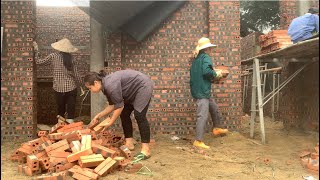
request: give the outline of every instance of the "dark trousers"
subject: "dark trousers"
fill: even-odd
[[[141,142],[144,143],[149,143],[150,141],[150,128],[149,123],[146,117],[146,114],[148,110],[149,104],[148,102],[148,104],[140,113],[134,109],[133,105],[127,104],[124,105],[124,108],[120,116],[124,133],[126,139],[127,138],[132,138],[133,136],[133,130],[132,121],[130,117],[130,116],[133,110],[134,111],[134,115],[137,122],[141,138]]]
[[[61,93],[63,92],[56,92],[56,99],[58,107],[58,115],[64,117],[66,111],[67,113],[68,119],[74,119],[75,117],[75,107],[76,103],[77,89],[74,89],[74,90],[67,92]]]

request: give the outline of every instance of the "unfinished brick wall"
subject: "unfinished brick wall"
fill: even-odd
[[[304,128],[308,130],[319,130],[319,63],[317,62],[307,67],[290,82],[283,90],[280,94],[280,110],[277,116],[282,119],[286,128]],[[292,63],[287,65],[282,75],[282,81],[287,78],[305,63]]]
[[[297,17],[297,7],[298,5],[297,0],[281,0],[279,1],[280,9],[279,7],[280,15],[280,29],[288,29],[289,26],[293,19]]]
[[[77,7],[49,7],[37,6],[37,26],[36,30],[37,36],[36,40],[38,43],[42,58],[55,51],[51,48],[51,43],[53,43],[65,37],[69,39],[79,50],[72,55],[77,61],[78,70],[82,77],[89,71],[90,59],[90,19],[88,15]],[[52,82],[53,70],[51,65],[37,65],[37,77],[45,80],[38,83],[38,123],[51,124],[57,123],[56,114],[57,116],[57,109],[54,91],[52,88]],[[78,117],[80,106],[81,97],[77,96],[76,115]],[[81,114],[90,116],[90,107],[85,106]],[[78,90],[78,95],[81,93]]]
[[[293,127],[303,127],[309,130],[319,130],[319,80],[318,76],[319,72],[319,64],[317,63],[311,66],[306,70],[302,72],[291,82],[283,90],[280,94],[281,99],[280,100],[279,114],[276,116],[284,121],[284,126],[288,128]],[[287,15],[286,18],[282,18],[280,24],[282,28],[287,29],[292,20],[297,17],[296,10],[298,5],[296,0],[291,0],[289,1],[280,1],[280,10],[283,15]],[[298,63],[293,64],[286,64],[281,76],[282,79],[281,82],[303,65],[304,64]],[[315,1],[311,0],[309,5],[313,6],[318,7],[320,1]]]
[[[35,134],[36,122],[36,90],[34,74],[34,66],[32,42],[35,35],[35,25],[36,21],[35,14],[35,1],[1,1],[1,27],[4,27],[3,50],[1,54],[1,140],[14,140],[22,138],[33,138]]]
[[[236,131],[240,126],[241,100],[240,63],[240,21],[234,20],[239,18],[239,2],[210,2],[198,1],[196,2],[188,2],[160,25],[151,35],[141,42],[137,42],[131,38],[124,34],[116,33],[109,37],[109,42],[110,52],[107,57],[108,65],[106,69],[110,72],[121,69],[131,68],[142,72],[150,76],[155,83],[154,94],[149,111],[149,118],[152,130],[156,132],[183,134],[193,133],[196,121],[196,105],[190,94],[189,76],[190,62],[190,58],[199,38],[203,36],[210,38],[214,44],[218,45],[215,51],[211,53],[214,65],[220,65],[224,64],[230,68],[230,74],[227,81],[222,85],[213,85],[213,95],[219,105],[223,116],[222,125]]]

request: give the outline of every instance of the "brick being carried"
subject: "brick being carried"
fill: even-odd
[[[106,125],[110,122],[111,119],[109,117],[107,118],[92,129],[96,132],[100,132],[105,126]]]
[[[83,122],[78,122],[74,123],[68,124],[57,130],[58,133],[65,133],[77,130],[79,130],[83,129]]]
[[[99,165],[94,169],[94,172],[101,176],[105,176],[109,171],[110,173],[110,169],[114,167],[116,165],[117,161],[113,160],[113,159],[109,157],[105,160]]]
[[[96,123],[91,123],[91,122],[88,124],[87,129],[92,129],[98,125],[99,123],[99,121],[94,122]]]
[[[79,160],[79,163],[80,167],[85,168],[92,167],[96,167],[105,160],[103,156],[100,154],[90,154],[92,155],[85,156],[81,156]]]

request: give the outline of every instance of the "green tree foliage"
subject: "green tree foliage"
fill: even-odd
[[[240,33],[241,37],[244,37],[249,34],[253,32],[261,32],[261,33],[265,30],[269,30],[267,29],[273,30],[278,28],[280,23],[279,8],[279,2],[278,0],[274,1],[261,1],[245,0],[241,0],[240,3]]]

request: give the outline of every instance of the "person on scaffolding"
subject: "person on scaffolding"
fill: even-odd
[[[217,135],[226,134],[229,130],[218,127],[222,124],[220,122],[221,118],[218,110],[218,106],[214,100],[215,99],[210,98],[211,94],[211,83],[214,78],[221,78],[222,74],[221,70],[217,71],[213,70],[213,65],[210,57],[208,53],[211,47],[216,47],[216,45],[212,44],[208,38],[202,37],[198,42],[198,44],[194,53],[194,59],[192,59],[192,63],[190,71],[190,85],[192,97],[196,99],[197,109],[196,137],[195,141],[193,143],[194,146],[209,149],[210,147],[206,145],[203,141],[203,137],[205,132],[205,127],[207,123],[208,115],[210,113],[213,124],[213,129],[212,134]]]
[[[319,9],[315,7],[308,9],[308,13],[294,19],[293,20],[290,25],[288,29],[288,34],[291,38],[291,39],[294,44],[311,38],[315,36],[314,35],[319,33]]]

